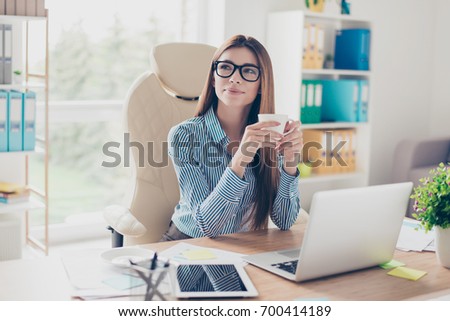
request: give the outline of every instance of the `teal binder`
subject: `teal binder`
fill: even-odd
[[[23,115],[22,119],[23,139],[23,150],[34,150],[35,146],[36,136],[35,124],[36,112],[36,96],[35,92],[30,91],[22,93],[22,101]]]
[[[321,116],[322,96],[322,85],[321,81],[317,80],[302,80],[301,101],[301,123],[306,124],[320,123]]]
[[[8,137],[9,133],[8,120],[8,94],[5,90],[0,90],[0,152],[4,152],[8,151]]]
[[[22,121],[23,114],[22,103],[22,93],[14,90],[10,90],[8,97],[8,117],[9,137],[8,141],[9,145],[9,151],[21,151],[23,147],[22,142],[23,138]]]
[[[325,122],[356,122],[358,115],[358,102],[359,80],[322,80],[323,84],[322,107],[321,119]]]
[[[360,122],[367,122],[368,120],[368,108],[369,94],[369,90],[368,81],[366,80],[360,80],[359,82],[358,103],[358,114],[357,121]]]

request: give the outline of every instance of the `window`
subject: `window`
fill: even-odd
[[[49,10],[50,93],[50,223],[63,223],[68,216],[97,211],[112,203],[120,203],[126,189],[130,173],[129,169],[122,166],[113,169],[102,167],[102,146],[110,140],[122,142],[121,108],[128,89],[137,77],[149,69],[149,52],[155,44],[173,41],[199,41],[199,12],[201,0],[83,0],[71,1],[47,0],[46,5]],[[34,63],[37,67],[42,63],[37,55],[34,59]]]

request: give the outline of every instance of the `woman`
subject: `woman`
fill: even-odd
[[[206,236],[213,238],[222,234],[265,228],[268,222],[268,216],[282,230],[289,229],[295,221],[300,209],[297,162],[302,145],[302,139],[299,121],[290,121],[285,125],[284,135],[277,133],[269,128],[280,124],[272,121],[258,122],[258,113],[274,114],[274,96],[273,73],[270,58],[264,47],[255,38],[238,35],[226,41],[216,52],[213,58],[212,67],[200,98],[194,118],[188,120],[172,128],[169,134],[169,154],[174,164],[180,188],[180,200],[175,209],[170,227],[161,240],[165,241]]]

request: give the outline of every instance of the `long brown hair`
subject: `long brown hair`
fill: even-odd
[[[274,88],[272,64],[269,55],[263,45],[254,38],[242,35],[236,35],[227,40],[214,54],[211,65],[211,69],[198,103],[195,115],[198,116],[205,114],[209,108],[217,106],[218,100],[213,84],[214,75],[213,62],[217,60],[225,51],[231,48],[242,47],[248,48],[256,56],[258,64],[261,70],[260,94],[258,94],[253,103],[247,119],[247,124],[252,124],[258,122],[257,115],[260,113],[270,114],[275,112],[274,95]],[[267,227],[268,219],[270,213],[272,209],[280,174],[277,168],[276,155],[275,150],[268,148],[260,148],[255,156],[253,161],[250,165],[253,169],[256,179],[256,190],[255,201],[251,217],[251,228],[255,230]]]

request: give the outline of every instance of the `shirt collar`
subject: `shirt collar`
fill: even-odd
[[[214,142],[227,144],[229,142],[229,138],[228,137],[221,126],[219,121],[214,111],[214,107],[212,107],[208,109],[208,110],[204,115],[205,122],[207,130],[209,131]]]

